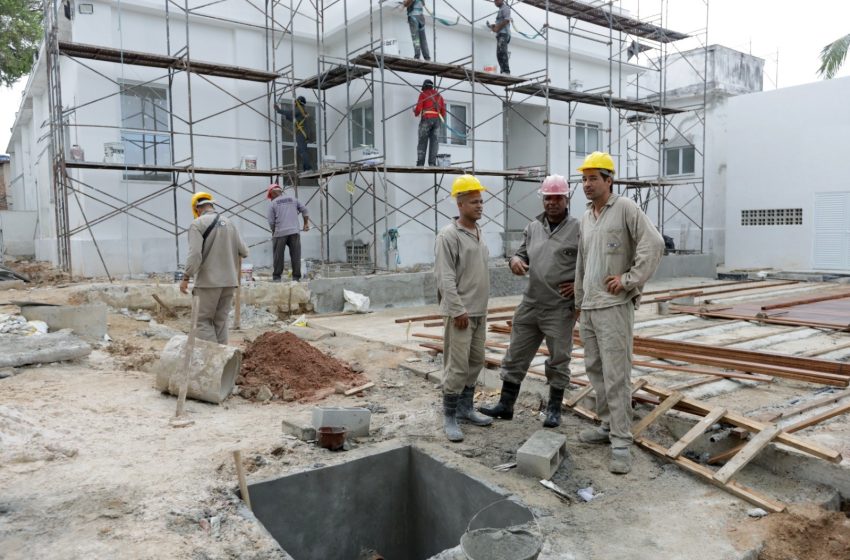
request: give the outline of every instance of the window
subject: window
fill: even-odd
[[[454,103],[449,103],[447,106],[447,113],[445,122],[441,123],[439,138],[440,143],[449,143],[453,145],[459,145],[463,146],[467,145],[467,135],[468,131],[467,122],[468,106],[464,104]]]
[[[149,85],[136,85],[124,83],[121,90],[122,129],[121,138],[124,149],[124,163],[131,164],[157,166],[171,166],[171,141],[167,91],[165,87]],[[126,171],[123,178],[134,180],[170,180],[170,173],[155,171]]]
[[[297,117],[296,122],[292,121],[290,111],[293,103],[289,100],[283,100],[282,104],[286,111],[286,115],[277,115],[281,122],[282,158],[282,166],[287,167],[292,167],[294,162],[298,172],[307,169],[316,169],[318,161],[318,146],[317,109],[316,105],[308,103],[304,106],[304,115],[297,107],[295,108]],[[297,149],[293,133],[297,127],[303,128],[306,139],[306,154],[310,160],[305,167],[301,151]],[[303,136],[299,129],[298,135]]]
[[[374,147],[374,114],[372,105],[370,104],[359,105],[353,108],[351,112],[351,144],[353,148],[364,147]]]
[[[794,209],[767,209],[745,210],[741,210],[741,226],[762,226],[785,225],[803,225],[803,211],[801,207]]]
[[[600,142],[600,125],[594,123],[576,122],[576,155],[586,155],[599,150]]]
[[[695,172],[695,148],[692,146],[665,148],[665,176],[692,174]]]

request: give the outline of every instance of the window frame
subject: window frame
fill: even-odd
[[[585,156],[595,151],[600,151],[600,147],[602,143],[602,137],[601,135],[602,127],[601,123],[588,121],[583,121],[577,120],[575,126],[576,131],[575,152],[576,155]],[[596,133],[596,147],[592,150],[587,150],[587,138],[589,130],[594,130]],[[583,134],[584,151],[579,150],[579,134]]]
[[[464,111],[466,121],[470,114],[470,104],[463,102],[446,102],[446,117],[445,121],[441,121],[438,137],[439,143],[449,146],[464,147],[469,147],[469,142],[468,137],[469,127],[467,122],[455,123],[456,117],[456,108],[461,107]],[[456,131],[463,129],[465,134],[462,138],[454,133],[450,137],[447,125]]]
[[[688,145],[665,147],[663,160],[664,170],[663,176],[668,177],[691,176],[696,173],[696,151],[694,145],[688,144]],[[668,172],[668,159],[671,152],[676,152],[678,160],[677,163],[678,171],[674,173]],[[693,163],[693,169],[689,171],[684,170],[685,155],[685,150],[690,150],[693,155],[692,161]]]
[[[123,81],[119,85],[119,99],[121,114],[121,126],[120,131],[121,141],[124,145],[124,162],[129,165],[171,166],[173,155],[171,149],[173,138],[169,108],[169,90],[168,85]],[[163,171],[148,171],[124,170],[122,179],[130,181],[147,181],[166,182],[172,180],[172,173]],[[125,114],[125,102],[129,97],[140,99],[139,114]],[[135,144],[141,148],[141,161],[129,161],[128,157],[133,151],[128,149],[128,144]],[[135,118],[141,118],[141,126],[136,127],[127,122]],[[162,155],[158,150],[158,144],[166,145],[167,151]],[[145,103],[150,103],[151,113],[146,112]],[[165,157],[167,161],[159,161],[160,154]],[[153,161],[149,161],[147,154],[151,154]],[[153,123],[147,123],[148,118]]]
[[[351,130],[351,147],[354,149],[367,148],[374,148],[375,138],[374,109],[372,99],[367,102],[360,103],[351,108],[349,114],[352,123]],[[362,112],[362,126],[357,124],[357,119],[356,112]],[[368,109],[371,113],[371,120],[367,122],[366,113]],[[358,132],[358,128],[361,134],[361,138],[355,139],[354,135]],[[371,134],[371,143],[365,142]]]

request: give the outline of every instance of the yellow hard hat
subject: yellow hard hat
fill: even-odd
[[[191,200],[191,207],[194,217],[198,219],[199,213],[196,208],[200,202],[214,203],[217,202],[213,199],[212,195],[206,192],[199,192],[194,194]]]
[[[615,169],[613,160],[610,154],[603,152],[594,152],[588,155],[587,155],[582,165],[576,169],[580,172],[582,172],[587,169],[601,169],[609,171],[611,175],[614,175]]]
[[[469,192],[486,191],[486,189],[474,175],[464,174],[456,178],[452,185],[451,197],[456,197],[461,194]]]

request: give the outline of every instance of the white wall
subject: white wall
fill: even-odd
[[[727,142],[728,165],[726,259],[727,266],[745,268],[766,267],[782,269],[813,269],[815,193],[850,192],[850,159],[848,155],[848,139],[850,135],[850,78],[842,78],[760,93],[736,97],[729,99],[729,118]],[[741,226],[741,211],[755,209],[782,209],[803,208],[803,224],[798,226]]]
[[[35,253],[34,235],[38,216],[36,212],[14,211],[0,211],[0,250],[4,255],[33,257]]]

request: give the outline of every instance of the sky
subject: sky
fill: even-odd
[[[818,80],[819,54],[824,46],[850,32],[850,0],[810,0],[800,3],[783,0],[709,0],[708,43],[721,45],[765,58],[764,90],[798,85]],[[688,33],[705,30],[705,5],[703,0],[666,0],[668,17],[663,25],[671,29]],[[11,88],[0,88],[0,153],[5,153],[25,83],[23,78]],[[621,6],[644,19],[658,13],[659,0],[621,0]],[[850,76],[850,56],[837,76]]]

